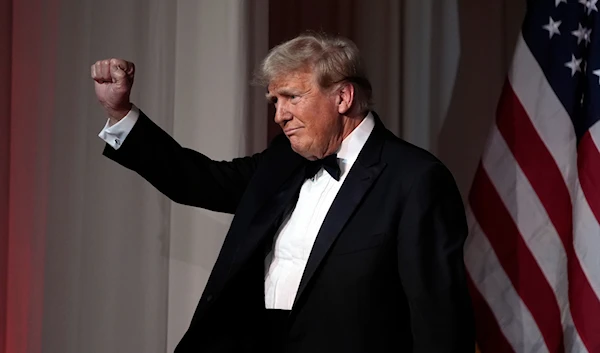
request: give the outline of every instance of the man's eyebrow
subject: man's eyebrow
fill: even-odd
[[[285,88],[278,89],[276,93],[279,95],[284,96],[296,96],[300,95],[300,92],[291,88],[287,88],[283,87]],[[269,92],[265,94],[266,99],[270,101],[271,101],[275,98],[274,95]]]

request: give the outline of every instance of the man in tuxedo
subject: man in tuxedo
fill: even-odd
[[[436,157],[392,135],[371,108],[371,86],[363,71],[359,51],[352,42],[344,38],[304,34],[272,49],[261,65],[256,81],[267,85],[267,98],[275,107],[275,122],[284,130],[264,152],[230,161],[215,161],[198,152],[182,147],[129,100],[135,72],[133,63],[118,59],[100,60],[91,67],[97,96],[109,118],[99,136],[107,142],[103,155],[136,172],[175,202],[235,215],[190,325],[175,352],[272,352],[343,353],[408,352],[431,353],[474,352],[474,325],[463,258],[463,244],[468,233],[463,204],[451,173]]]

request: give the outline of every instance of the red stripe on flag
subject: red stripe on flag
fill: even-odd
[[[486,172],[480,164],[477,170],[469,198],[472,211],[482,230],[487,237],[510,281],[524,303],[528,308],[537,324],[550,353],[559,353],[564,352],[563,335],[560,312],[554,293],[523,238]]]
[[[482,353],[487,353],[491,352],[498,353],[514,353],[514,350],[502,332],[490,307],[475,285],[470,275],[467,272],[467,278],[473,304],[475,319],[477,323],[476,333],[477,337],[477,342]]]
[[[578,169],[581,186],[593,214],[598,222],[600,222],[600,196],[599,192],[600,188],[600,154],[593,140],[589,129],[582,138],[578,147]]]
[[[572,243],[572,206],[568,189],[552,156],[541,139],[523,107],[509,84],[505,84],[498,110],[497,126],[506,143],[535,191],[547,212],[549,217],[561,239],[563,244]]]
[[[497,122],[498,128],[522,170],[538,196],[559,236],[565,249],[567,257],[569,280],[569,300],[573,321],[585,346],[591,351],[600,346],[600,303],[588,282],[574,250],[573,237],[572,205],[568,189],[555,161],[538,134],[529,117],[508,82],[504,88],[498,109]]]

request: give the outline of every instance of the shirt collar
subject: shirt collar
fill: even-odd
[[[363,120],[343,141],[337,153],[337,156],[339,160],[342,177],[346,174],[358,157],[359,154],[375,126],[375,120],[372,112],[369,112]]]

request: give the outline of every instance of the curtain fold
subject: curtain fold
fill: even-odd
[[[10,144],[10,125],[11,97],[10,93],[11,85],[12,33],[12,0],[0,1],[0,352],[3,352],[6,345],[7,321],[7,285],[8,247],[9,191],[8,182],[9,178],[10,152],[9,148]]]

